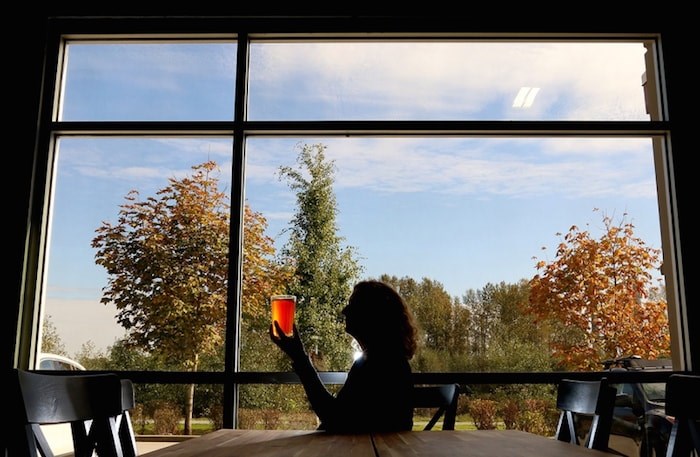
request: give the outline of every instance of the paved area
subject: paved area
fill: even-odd
[[[137,449],[140,456],[142,456],[148,453],[171,445],[176,444],[176,442],[147,442],[137,441]]]

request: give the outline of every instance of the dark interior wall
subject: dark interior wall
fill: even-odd
[[[694,74],[685,55],[690,33],[678,27],[675,11],[656,9],[640,21],[637,12],[622,10],[615,12],[587,3],[584,11],[556,16],[536,14],[532,18],[522,11],[493,14],[483,10],[473,14],[453,15],[448,9],[444,17],[427,13],[420,16],[396,16],[384,18],[372,17],[374,25],[411,22],[427,29],[433,24],[443,28],[447,23],[454,29],[459,27],[464,31],[545,31],[662,32],[662,41],[669,91],[668,95],[670,119],[673,131],[672,150],[676,196],[678,205],[681,254],[685,272],[684,290],[688,311],[692,360],[695,371],[700,371],[700,309],[697,305],[697,293],[692,286],[693,281],[688,273],[691,269],[694,234],[692,203],[697,193],[693,177],[695,161],[690,143],[691,139],[690,105],[697,97],[689,84]],[[35,138],[41,90],[41,73],[43,62],[47,17],[54,15],[81,16],[75,12],[85,10],[56,5],[18,16],[18,40],[10,45],[12,58],[5,64],[13,69],[4,73],[9,79],[5,86],[12,100],[10,122],[12,128],[5,136],[13,140],[7,150],[14,158],[8,174],[12,178],[6,192],[12,202],[8,246],[10,264],[5,269],[5,281],[12,293],[12,298],[5,302],[4,331],[2,335],[2,362],[5,367],[12,367],[21,292],[23,260],[27,229]],[[371,16],[355,12],[348,15],[347,20],[365,20]],[[116,15],[129,15],[129,7],[120,3],[120,9],[111,12]],[[198,14],[216,15],[217,9],[202,7]],[[168,7],[168,15],[187,14]],[[303,12],[297,8],[282,13],[298,15]],[[131,9],[133,15],[155,14]],[[271,12],[258,12],[263,16],[270,16]],[[235,11],[227,11],[226,14],[242,14]]]
[[[11,221],[9,229],[5,231],[9,237],[6,247],[10,264],[4,267],[4,282],[12,293],[12,298],[6,301],[3,308],[2,357],[3,367],[12,367],[22,282],[22,273],[30,194],[36,128],[41,87],[44,40],[44,17],[36,12],[22,15],[19,19],[19,29],[24,38],[16,41],[10,48],[12,57],[5,62],[12,71],[4,71],[6,78],[6,97],[11,100],[10,119],[11,130],[6,133],[6,138],[10,139],[11,148],[6,148],[7,153],[12,156],[12,165],[7,171],[9,186],[5,185],[6,195],[10,200],[12,211],[7,220]]]
[[[673,134],[672,139],[672,165],[674,173],[675,195],[678,211],[678,229],[681,251],[681,267],[683,271],[683,281],[682,285],[685,296],[687,327],[689,331],[690,361],[694,372],[700,373],[700,307],[698,303],[698,293],[692,276],[693,266],[693,257],[697,252],[696,212],[698,191],[696,178],[697,170],[697,139],[692,137],[693,123],[693,110],[697,110],[697,85],[695,72],[690,69],[692,58],[688,52],[691,39],[690,32],[672,24],[662,36],[662,45],[668,89],[669,117]]]

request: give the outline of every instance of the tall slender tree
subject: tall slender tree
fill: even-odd
[[[341,310],[346,304],[353,285],[360,275],[361,268],[356,258],[355,248],[344,245],[344,238],[338,235],[337,217],[338,209],[333,187],[334,182],[335,163],[327,159],[325,153],[327,147],[322,144],[299,144],[298,148],[297,167],[280,166],[280,179],[285,180],[296,195],[297,208],[291,223],[289,240],[282,250],[284,257],[294,260],[294,281],[290,282],[287,291],[297,296],[298,321],[307,348],[311,350],[317,369],[346,370],[351,359],[350,339],[345,334]]]

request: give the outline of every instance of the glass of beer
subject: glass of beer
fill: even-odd
[[[277,321],[281,329],[287,336],[291,336],[293,333],[293,327],[296,302],[296,296],[292,295],[273,295],[270,299],[273,325],[273,332],[275,336],[278,336],[276,328],[274,326],[274,321]]]

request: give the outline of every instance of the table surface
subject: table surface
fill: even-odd
[[[614,455],[581,447],[525,432],[509,430],[449,431],[423,431],[371,434],[331,434],[323,432],[303,430],[239,430],[224,429],[149,453],[143,457],[234,457],[241,456],[274,457],[286,456],[293,457],[398,457],[406,456],[421,457],[497,456],[501,455],[529,457],[601,457]]]

